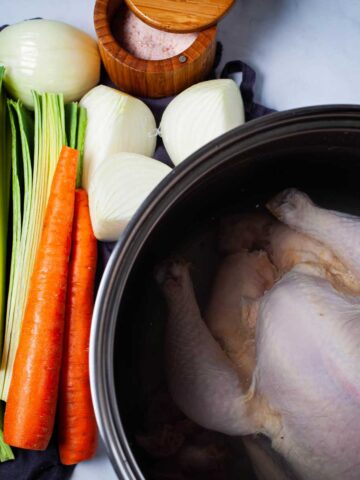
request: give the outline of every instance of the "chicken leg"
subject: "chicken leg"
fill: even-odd
[[[272,415],[262,399],[254,395],[254,385],[245,390],[234,366],[209,331],[201,316],[196,300],[187,264],[180,262],[174,262],[170,261],[159,267],[156,276],[158,282],[164,294],[168,307],[168,317],[165,342],[165,351],[168,382],[171,395],[181,410],[191,419],[203,427],[231,435],[245,435],[260,432],[263,421],[262,415]]]
[[[306,194],[295,189],[288,189],[275,196],[267,205],[270,211],[281,221],[290,227],[299,232],[303,233],[327,246],[347,267],[353,273],[357,280],[360,279],[360,218],[352,215],[331,210],[327,210],[316,206]]]

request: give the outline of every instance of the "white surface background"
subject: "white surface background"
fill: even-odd
[[[360,103],[360,2],[356,0],[237,0],[236,5],[230,13],[221,23],[219,29],[219,38],[224,46],[222,66],[226,61],[240,59],[247,62],[256,69],[258,76],[256,87],[256,100],[269,107],[281,110],[308,105],[332,103]],[[74,25],[95,36],[92,19],[94,0],[0,0],[0,24],[10,23],[37,16],[65,21]],[[103,446],[100,444],[96,459],[77,465],[72,480],[111,480],[116,478],[106,457]]]
[[[224,50],[223,61],[241,59],[247,62],[256,69],[258,76],[255,99],[270,107],[281,110],[294,107],[314,104],[335,103],[360,103],[360,64],[359,60],[360,40],[360,2],[356,0],[237,0],[234,8],[220,24],[219,38],[225,46]],[[8,23],[37,16],[66,21],[79,27],[95,36],[92,19],[94,0],[0,0],[0,23]]]

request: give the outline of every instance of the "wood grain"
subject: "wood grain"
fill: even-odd
[[[199,31],[214,25],[226,14],[233,4],[235,0],[135,0],[125,0],[130,9],[140,18],[146,23],[161,30],[181,33]]]
[[[114,37],[112,30],[112,19],[122,4],[122,0],[97,0],[95,5],[94,16],[95,29],[98,37],[100,54],[107,72],[112,82],[121,90],[137,96],[157,98],[174,95],[193,84],[205,79],[213,66],[216,48],[216,27],[211,27],[199,33],[198,37],[190,47],[181,54],[168,59],[155,61],[138,59],[127,52]]]

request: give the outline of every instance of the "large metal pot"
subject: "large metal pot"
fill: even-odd
[[[91,385],[96,415],[101,434],[116,472],[122,479],[142,479],[147,477],[147,461],[134,442],[134,436],[143,418],[144,399],[148,393],[144,382],[162,376],[162,334],[165,317],[165,307],[153,279],[153,267],[163,258],[183,247],[195,232],[208,228],[222,212],[251,210],[261,207],[270,196],[285,187],[296,187],[305,191],[324,206],[360,214],[360,106],[325,106],[301,109],[269,115],[230,132],[203,148],[173,170],[146,200],[134,217],[119,241],[103,276],[97,297],[92,328],[90,351]],[[200,298],[207,285],[203,283],[197,292]]]

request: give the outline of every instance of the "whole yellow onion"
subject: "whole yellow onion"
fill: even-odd
[[[63,93],[65,102],[71,102],[79,99],[89,90],[98,83],[100,74],[100,58],[97,45],[94,39],[84,32],[63,22],[39,19],[25,21],[6,27],[0,34],[0,63],[6,67],[5,84],[11,96],[22,100],[25,105],[32,108],[33,104],[32,90],[43,92]]]

